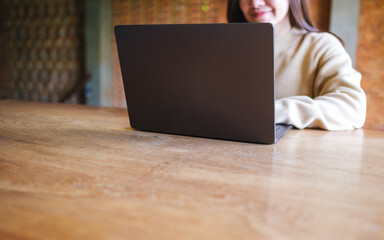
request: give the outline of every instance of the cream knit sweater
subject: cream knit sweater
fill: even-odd
[[[361,74],[353,69],[350,58],[337,38],[328,33],[310,33],[297,29],[293,28],[290,32],[282,36],[275,38],[276,89],[276,122],[279,123],[291,124],[298,128],[320,128],[328,130],[345,130],[362,127],[364,123],[366,114],[366,97],[360,85],[361,78]]]

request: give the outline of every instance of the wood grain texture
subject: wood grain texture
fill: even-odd
[[[310,3],[309,4],[309,10],[310,16],[313,21],[315,26],[320,30],[324,31],[328,31],[329,29],[330,20],[331,0],[311,0],[306,2]]]
[[[291,130],[276,145],[264,145],[169,135],[136,131],[130,128],[126,110],[122,109],[8,101],[0,101],[0,239],[296,239],[384,239],[384,132],[368,130],[329,132],[317,130]]]
[[[384,67],[384,14],[384,0],[362,0],[360,8],[359,37],[356,65],[358,71],[362,73],[362,86],[366,93],[367,97],[367,118],[364,128],[384,130]]]

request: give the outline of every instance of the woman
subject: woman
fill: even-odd
[[[268,22],[273,24],[275,29],[275,58],[276,80],[276,123],[291,124],[298,128],[320,128],[328,130],[345,130],[363,127],[365,121],[366,109],[366,97],[360,85],[361,74],[353,69],[350,58],[346,52],[340,40],[332,34],[318,31],[311,22],[308,13],[305,0],[229,0],[227,17],[229,22]]]

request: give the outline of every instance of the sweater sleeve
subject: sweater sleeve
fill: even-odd
[[[308,128],[319,128],[329,130],[346,130],[363,127],[366,114],[366,96],[360,85],[361,78],[361,74],[353,69],[350,58],[339,41],[330,34],[324,34],[318,41],[314,42],[313,52],[311,61],[317,61],[316,67],[317,71],[315,79],[308,79],[308,81],[314,81],[313,98],[306,96],[292,96],[279,99],[275,101],[276,115],[276,122],[279,123],[291,124],[299,129]]]

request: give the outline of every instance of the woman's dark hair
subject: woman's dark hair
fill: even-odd
[[[289,0],[289,16],[290,22],[292,26],[297,28],[306,30],[310,32],[317,32],[319,31],[314,25],[310,19],[306,0]],[[227,8],[227,18],[228,22],[247,22],[247,21],[242,12],[239,5],[239,0],[229,0]]]

